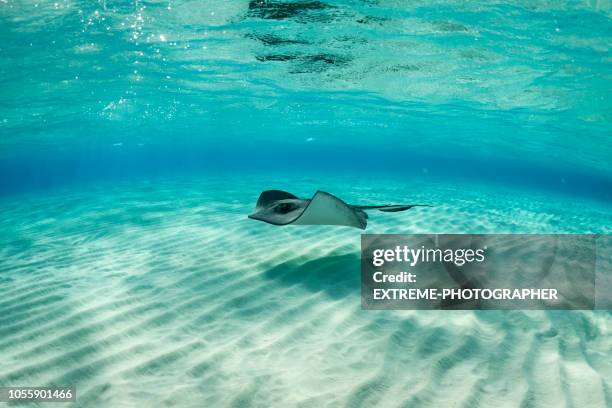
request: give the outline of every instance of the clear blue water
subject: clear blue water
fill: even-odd
[[[609,2],[494,2],[306,1],[302,2],[194,1],[0,1],[0,354],[0,385],[76,384],[79,406],[411,406],[612,406],[612,315],[608,312],[362,312],[359,302],[359,231],[332,227],[276,228],[246,219],[261,189],[281,188],[307,197],[320,188],[355,203],[420,201],[437,207],[371,218],[367,232],[394,233],[610,233],[612,224],[612,51],[612,11]]]

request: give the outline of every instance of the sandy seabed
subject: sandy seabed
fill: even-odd
[[[0,199],[0,386],[75,385],[78,403],[65,406],[302,407],[344,406],[351,407],[551,407],[612,407],[612,315],[606,311],[366,311],[360,307],[359,258],[360,230],[340,227],[276,227],[246,219],[261,189],[280,187],[308,197],[319,187],[355,204],[422,202],[436,205],[394,214],[372,214],[368,233],[610,233],[611,209],[597,203],[481,187],[461,190],[455,185],[384,182],[379,189],[365,188],[372,180],[350,179],[322,185],[310,180],[252,179],[189,179],[126,183],[32,193]]]

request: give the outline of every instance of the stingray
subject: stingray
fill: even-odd
[[[333,195],[323,191],[317,191],[311,199],[301,199],[290,193],[278,190],[268,190],[261,193],[257,201],[255,211],[249,218],[279,226],[290,225],[326,225],[347,226],[362,229],[366,228],[368,216],[366,210],[378,210],[384,212],[398,212],[421,206],[426,207],[431,207],[430,205],[418,204],[396,205],[376,205],[368,206],[350,205]]]

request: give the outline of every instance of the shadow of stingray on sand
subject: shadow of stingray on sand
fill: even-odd
[[[303,263],[293,260],[279,264],[264,272],[264,278],[286,286],[300,285],[307,290],[314,292],[324,291],[329,296],[334,299],[340,299],[351,295],[360,296],[360,257],[356,254],[346,254],[344,255],[330,255]]]

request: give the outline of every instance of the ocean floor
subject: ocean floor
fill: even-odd
[[[0,384],[6,386],[75,385],[78,403],[65,406],[300,407],[448,407],[599,407],[612,406],[612,314],[607,311],[366,311],[360,307],[359,251],[360,230],[341,227],[276,227],[246,219],[262,189],[281,188],[306,197],[322,188],[354,204],[420,202],[436,205],[393,214],[372,214],[367,233],[611,233],[612,213],[607,204],[484,186],[410,182],[405,180],[374,180],[340,177],[332,183],[312,180],[252,176],[230,178],[183,178],[74,187],[0,198]]]

